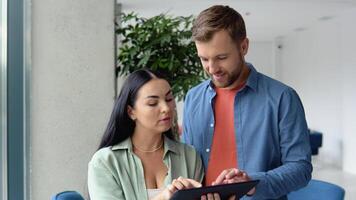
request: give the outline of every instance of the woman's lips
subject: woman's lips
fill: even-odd
[[[161,121],[168,121],[172,118],[169,117],[167,117],[160,120]]]

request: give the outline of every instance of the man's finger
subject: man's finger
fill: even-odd
[[[255,187],[251,189],[247,194],[251,196],[252,195],[256,192],[256,187]]]
[[[214,198],[213,194],[209,193],[207,195],[207,199],[210,200],[214,200]]]
[[[220,200],[220,197],[218,193],[214,193],[213,196],[214,194],[214,200]]]
[[[221,184],[222,184],[222,183],[225,178],[226,174],[228,174],[229,173],[231,169],[226,169],[225,171],[224,169],[216,179],[214,182],[214,185]]]
[[[235,200],[236,198],[235,194],[234,196],[229,197],[229,199],[227,200]]]
[[[244,173],[246,173],[241,170],[237,169],[233,169],[227,174],[226,174],[225,178],[228,179],[230,179],[236,176],[243,176]]]
[[[251,178],[247,175],[248,174],[244,172],[243,175],[243,179],[246,179],[244,180],[249,181],[250,179]]]

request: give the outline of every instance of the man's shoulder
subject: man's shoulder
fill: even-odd
[[[293,90],[291,87],[284,83],[271,77],[261,73],[258,73],[258,85],[259,89],[263,91],[267,91],[276,93],[280,94],[284,92],[289,90]]]

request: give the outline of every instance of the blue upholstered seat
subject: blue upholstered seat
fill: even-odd
[[[311,180],[307,186],[296,191],[292,192],[288,195],[288,200],[343,200],[345,195],[345,190],[341,187],[337,185],[323,181],[317,180]]]
[[[319,149],[322,145],[322,140],[323,136],[321,132],[315,131],[311,131],[310,129],[310,143],[312,154],[313,155],[317,155],[319,153]]]
[[[53,196],[51,200],[84,200],[84,199],[78,192],[74,191],[66,191],[59,193]]]

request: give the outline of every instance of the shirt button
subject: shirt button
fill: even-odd
[[[208,148],[207,147],[206,152],[210,152],[210,149]]]
[[[212,123],[211,122],[210,127],[214,127],[214,124]]]

